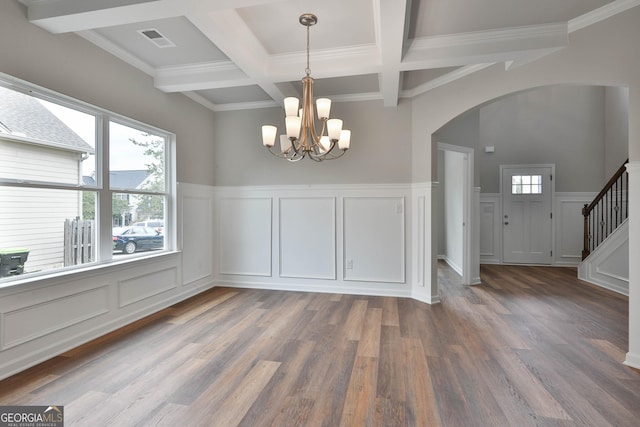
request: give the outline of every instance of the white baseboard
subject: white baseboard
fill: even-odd
[[[629,353],[626,354],[626,358],[624,362],[622,363],[625,365],[636,369],[640,369],[640,355],[638,354],[633,354],[629,352]]]

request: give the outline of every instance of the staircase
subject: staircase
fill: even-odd
[[[628,175],[626,171],[627,159],[592,202],[583,208],[584,224],[584,244],[582,254],[583,260],[578,269],[578,277],[583,280],[628,295],[629,256],[628,239]]]

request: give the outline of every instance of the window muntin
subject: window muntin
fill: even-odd
[[[152,230],[161,230],[162,244],[154,243],[153,250],[172,249],[171,240],[165,240],[170,217],[174,174],[170,146],[175,143],[173,135],[115,114],[29,84],[0,73],[0,91],[11,96],[0,96],[0,206],[0,256],[7,251],[28,249],[29,253],[22,274],[43,273],[80,264],[111,260],[115,252],[107,250],[113,235],[100,236],[100,222],[111,222],[111,228],[143,221],[161,222],[161,227],[151,227]],[[133,166],[145,172],[145,179],[138,185],[126,185],[112,193],[111,174],[128,169],[110,170],[111,164],[127,167],[123,160],[127,156],[137,162]],[[129,133],[123,142],[138,150],[138,155],[125,154],[116,138],[119,131],[124,129]],[[38,115],[22,117],[23,122],[38,120],[42,123],[22,125],[15,111],[38,111]],[[0,282],[9,281],[17,275],[0,275]],[[16,102],[27,105],[22,110],[14,108]],[[108,161],[104,161],[101,153],[110,153]],[[73,229],[73,238],[64,237]],[[102,185],[111,181],[110,189]],[[1,262],[0,258],[0,272],[5,271]],[[108,123],[106,131],[102,123]],[[65,221],[70,228],[65,230]]]
[[[512,181],[511,192],[513,195],[530,194],[542,194],[542,175],[512,175]]]

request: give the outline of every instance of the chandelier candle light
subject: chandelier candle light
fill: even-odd
[[[342,156],[349,149],[351,131],[342,129],[342,119],[329,119],[331,100],[327,98],[320,98],[316,100],[317,116],[321,123],[321,131],[317,133],[314,115],[313,90],[314,79],[310,76],[309,57],[309,28],[317,23],[317,17],[312,14],[302,14],[299,19],[300,24],[307,27],[307,65],[305,71],[306,75],[302,79],[303,91],[302,108],[299,109],[299,99],[294,97],[284,98],[286,134],[280,135],[280,152],[273,151],[278,127],[271,125],[262,126],[263,145],[274,155],[292,162],[299,161],[307,156],[313,160],[320,161],[334,159]],[[333,150],[337,147],[341,151]]]

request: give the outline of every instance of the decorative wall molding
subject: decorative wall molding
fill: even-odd
[[[626,220],[611,234],[579,265],[578,272],[578,276],[580,279],[599,286],[625,295],[629,295],[629,221]]]
[[[2,331],[2,342],[0,348],[4,350],[45,336],[104,314],[108,312],[107,299],[107,285],[102,285],[93,288],[66,295],[62,298],[38,302],[30,302],[22,298],[15,298],[8,305],[18,304],[18,306],[3,312],[1,317]],[[75,307],[71,311],[69,307]]]
[[[355,185],[315,185],[232,187],[216,187],[216,215],[218,219],[217,234],[213,240],[219,242],[218,252],[226,251],[230,254],[244,254],[244,268],[229,268],[230,259],[222,257],[215,283],[228,286],[274,289],[398,296],[411,296],[412,280],[412,212],[406,208],[412,204],[412,186],[405,184],[359,184]],[[255,267],[265,255],[266,247],[271,250],[271,272]],[[245,222],[261,222],[260,228],[249,232],[240,228],[237,219],[243,215]],[[268,213],[264,206],[249,208],[257,200],[269,200],[272,207]],[[269,229],[269,233],[259,231]]]
[[[554,212],[555,231],[554,254],[554,265],[563,266],[575,266],[581,263],[582,257],[584,225],[582,213],[582,208],[593,200],[597,194],[592,192],[565,192],[561,193],[556,193]]]
[[[479,238],[480,242],[480,263],[487,264],[500,264],[502,261],[501,225],[500,198],[500,193],[480,193],[479,210],[480,234]]]
[[[217,208],[216,216],[218,220],[217,235],[214,241],[218,242],[217,252],[218,252],[219,273],[227,275],[260,276],[270,277],[272,273],[272,260],[273,216],[272,209],[273,197],[243,197],[239,195],[235,197],[224,197],[219,199],[216,204]]]
[[[337,248],[336,243],[336,197],[279,197],[278,233],[279,249],[279,277],[335,280],[337,276],[336,267]]]

